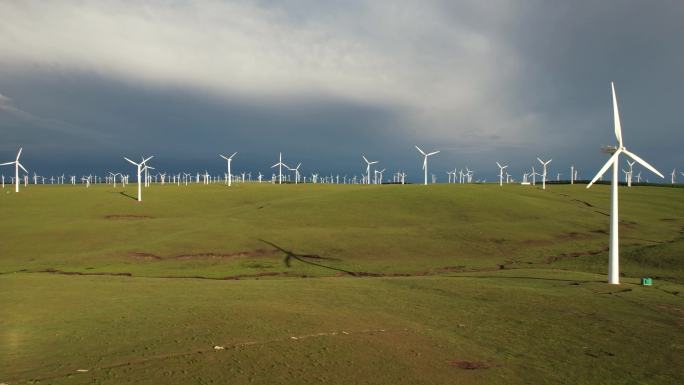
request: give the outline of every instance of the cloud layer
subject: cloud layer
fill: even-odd
[[[417,141],[444,149],[444,162],[484,162],[495,156],[515,161],[549,151],[571,159],[572,153],[610,141],[609,81],[618,80],[618,91],[628,91],[624,99],[628,131],[625,135],[648,150],[672,135],[681,137],[681,124],[673,115],[677,107],[672,101],[650,108],[654,97],[675,95],[670,87],[682,85],[682,52],[676,48],[684,31],[679,20],[684,16],[681,5],[620,2],[576,2],[554,6],[544,2],[490,1],[400,1],[388,3],[354,0],[337,5],[314,1],[118,1],[0,2],[0,94],[0,127],[11,132],[5,150],[22,142],[50,149],[79,152],[72,142],[78,138],[88,146],[102,146],[112,151],[169,148],[176,153],[194,136],[197,146],[210,147],[218,140],[241,145],[256,154],[263,149],[273,150],[269,138],[305,157],[307,148],[311,157],[375,150],[381,156],[396,156],[386,145],[406,146]],[[185,157],[202,159],[202,152],[188,148]],[[648,136],[637,132],[646,122],[652,127]],[[51,131],[49,145],[42,140],[40,130]],[[137,134],[136,144],[131,143],[130,134]],[[414,161],[410,156],[396,165]],[[589,159],[601,161],[598,152]],[[53,133],[64,133],[63,141]]]

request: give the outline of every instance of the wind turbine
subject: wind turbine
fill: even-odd
[[[542,174],[543,188],[545,191],[545,185],[547,173],[547,165],[553,160],[549,159],[549,160],[545,162],[541,159],[538,156],[538,160],[543,166],[543,172]]]
[[[675,177],[676,173],[675,169],[672,170],[671,179],[671,184],[675,184]]]
[[[236,152],[229,157],[219,154],[220,156],[221,157],[227,161],[227,181],[229,188],[231,185],[232,176],[231,171],[231,166],[232,158],[238,153]]]
[[[424,185],[427,185],[428,165],[428,157],[439,153],[441,151],[436,151],[428,153],[426,153],[421,149],[417,146],[414,147],[424,156],[423,166],[422,167],[424,171]]]
[[[20,185],[19,176],[19,168],[23,169],[24,171],[28,173],[28,172],[24,167],[19,161],[20,156],[23,148],[20,148],[17,155],[16,159],[12,162],[8,162],[0,164],[0,166],[5,165],[10,165],[14,164],[15,166],[15,179],[14,177],[15,185],[15,192],[19,193],[19,183]]]
[[[284,165],[287,169],[288,166],[282,162],[282,153],[283,152],[279,153],[279,162],[275,164],[272,166],[270,167],[273,168],[278,167],[279,169],[278,184],[282,184],[282,168]]]
[[[292,168],[286,167],[291,171],[295,171],[295,184],[298,184],[300,177],[299,169],[301,165],[301,161],[297,166],[296,168]]]
[[[134,165],[137,167],[137,173],[138,191],[137,198],[138,202],[142,202],[141,191],[141,176],[143,167],[147,167],[146,162],[153,158],[155,156],[151,156],[146,159],[143,159],[141,163],[137,163],[125,157],[124,158],[125,160]]]
[[[574,165],[571,165],[570,170],[570,183],[571,185],[574,184],[575,176],[575,170]]]
[[[498,162],[496,162],[497,166],[500,168],[500,172],[499,176],[500,180],[500,186],[504,185],[503,184],[503,171],[509,166],[507,165],[503,166]]]
[[[611,84],[615,135],[618,143],[618,147],[610,147],[606,149],[613,154],[587,186],[589,189],[612,165],[611,196],[611,211],[609,261],[608,284],[619,284],[619,249],[618,226],[618,183],[619,161],[619,155],[624,154],[635,161],[662,178],[665,178],[658,170],[636,155],[626,149],[623,143],[621,130],[621,126],[616,95],[613,81]]]
[[[367,164],[366,173],[367,173],[366,182],[368,184],[370,184],[370,166],[374,164],[376,164],[380,161],[369,161],[363,154],[362,156],[363,158]]]
[[[632,183],[633,175],[633,166],[635,163],[634,161],[630,162],[628,159],[627,162],[629,166],[629,171],[627,176],[626,174],[626,180],[628,187],[631,187]]]

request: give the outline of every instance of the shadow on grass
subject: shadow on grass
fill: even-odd
[[[285,249],[271,242],[261,239],[258,240],[269,245],[281,251],[285,254],[284,262],[287,267],[291,267],[291,261],[294,259],[303,263],[331,270],[345,273],[353,276],[357,276],[357,273],[350,271],[330,266],[325,265],[308,260],[306,259],[329,260],[334,261],[339,259],[322,257],[318,255],[313,255],[297,254],[291,251]]]
[[[121,195],[125,197],[127,197],[136,201],[137,201],[137,198],[133,196],[128,194],[124,191],[120,191],[122,192],[117,192]]]

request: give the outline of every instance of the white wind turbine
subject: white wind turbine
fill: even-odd
[[[15,176],[14,180],[15,184],[15,192],[19,193],[19,186],[20,182],[19,177],[19,168],[23,169],[24,171],[28,173],[28,172],[24,167],[19,161],[20,156],[23,148],[20,148],[16,157],[15,161],[3,163],[0,166],[5,165],[10,165],[14,164],[15,166]]]
[[[497,165],[500,169],[499,177],[500,179],[500,186],[504,185],[503,184],[503,175],[504,169],[505,169],[509,166],[507,165],[503,166],[498,162],[496,162]]]
[[[549,159],[549,160],[545,162],[541,159],[538,156],[538,161],[542,164],[543,168],[542,178],[543,186],[544,191],[545,189],[545,185],[547,173],[547,165],[553,160]]]
[[[626,176],[626,180],[628,187],[631,187],[632,183],[633,175],[633,165],[636,163],[633,161],[626,160],[629,166],[629,170]]]
[[[227,181],[229,188],[231,185],[232,176],[231,171],[231,164],[233,157],[238,153],[236,152],[229,157],[219,154],[220,156],[221,157],[227,161]]]
[[[287,170],[294,171],[295,173],[295,184],[298,184],[300,177],[299,169],[301,165],[301,161],[295,168],[291,168],[287,167],[289,169]]]
[[[574,165],[571,165],[570,170],[570,183],[571,185],[574,184],[575,176],[575,170]]]
[[[141,191],[141,177],[143,167],[147,167],[146,162],[153,158],[155,156],[151,156],[146,159],[143,159],[141,163],[137,163],[125,157],[124,158],[125,160],[134,165],[137,167],[137,173],[138,191],[137,198],[138,202],[142,202]]]
[[[282,162],[282,153],[283,152],[279,153],[279,162],[275,164],[272,166],[270,167],[273,168],[277,167],[279,168],[278,183],[278,184],[282,184],[282,168],[283,166],[287,168],[288,168],[288,166]]]
[[[611,201],[609,261],[608,284],[619,284],[619,249],[618,226],[618,185],[619,155],[624,154],[635,161],[662,178],[665,178],[659,171],[642,159],[625,148],[622,139],[621,126],[616,95],[613,82],[611,82],[613,110],[614,116],[614,129],[616,138],[618,143],[618,147],[611,147],[606,149],[613,154],[587,186],[587,188],[591,187],[608,169],[611,165],[613,167],[611,185]]]
[[[428,157],[436,154],[440,153],[440,150],[428,153],[426,153],[421,149],[417,146],[414,147],[424,156],[423,166],[422,167],[424,171],[424,185],[427,185],[428,165]]]
[[[366,180],[366,184],[370,184],[370,166],[379,162],[377,161],[369,161],[363,154],[362,156],[364,160],[367,164],[366,173],[367,175]]]

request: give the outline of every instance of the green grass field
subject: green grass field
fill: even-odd
[[[153,186],[144,190],[142,205],[132,199],[136,187],[86,186],[30,186],[17,195],[7,188],[0,195],[0,383],[81,384],[531,384],[678,384],[684,382],[684,189],[656,187],[620,188],[622,286],[606,285],[609,195],[608,186],[552,185],[545,191],[530,186],[464,185],[399,186],[243,184],[228,188],[223,185]],[[638,286],[641,276],[654,277],[653,287]]]

